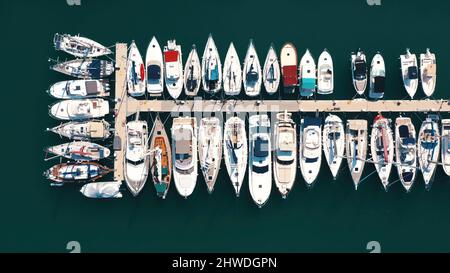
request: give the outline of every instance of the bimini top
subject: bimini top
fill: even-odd
[[[355,63],[355,74],[358,79],[364,79],[366,78],[367,64],[364,60],[356,60]]]
[[[172,50],[164,52],[165,62],[177,62],[179,57],[179,52],[174,50]]]

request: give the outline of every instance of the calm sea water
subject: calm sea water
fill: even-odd
[[[288,199],[283,201],[275,188],[266,207],[257,209],[250,197],[247,183],[243,187],[240,198],[236,199],[224,168],[221,172],[213,195],[208,195],[201,175],[194,193],[187,201],[178,196],[173,185],[166,201],[158,200],[150,183],[138,198],[132,198],[126,191],[122,200],[87,200],[78,193],[79,187],[51,188],[41,174],[56,161],[44,162],[42,148],[64,142],[59,137],[45,132],[45,128],[59,124],[48,116],[47,105],[54,102],[45,92],[49,85],[67,77],[48,70],[48,57],[71,58],[63,53],[54,51],[52,41],[54,33],[80,33],[107,45],[134,40],[143,53],[152,36],[156,34],[161,44],[173,37],[182,44],[185,59],[192,44],[197,44],[201,54],[208,35],[212,31],[223,60],[230,41],[234,43],[243,61],[249,38],[253,38],[262,63],[270,43],[274,43],[278,52],[283,42],[292,41],[301,55],[308,47],[317,58],[325,47],[334,55],[336,87],[334,95],[322,98],[347,99],[354,96],[349,69],[349,53],[362,46],[370,58],[379,50],[384,54],[388,76],[386,97],[391,100],[407,97],[400,78],[398,56],[408,47],[418,54],[429,47],[437,53],[439,78],[435,98],[448,98],[450,65],[447,31],[449,2],[437,0],[382,1],[382,6],[369,6],[365,0],[337,1],[332,0],[312,1],[210,1],[206,2],[174,1],[169,5],[162,1],[130,1],[81,0],[81,6],[69,6],[65,0],[25,1],[0,1],[0,20],[3,32],[0,48],[3,53],[2,78],[3,104],[1,108],[2,132],[0,136],[3,148],[0,211],[2,222],[0,229],[0,251],[67,252],[66,245],[69,241],[79,241],[83,252],[116,252],[120,251],[157,252],[191,251],[260,252],[366,252],[368,241],[378,241],[385,252],[450,251],[450,238],[447,234],[450,227],[450,180],[439,167],[431,192],[427,192],[420,174],[411,194],[406,194],[398,182],[385,194],[376,174],[369,176],[356,193],[346,165],[337,181],[333,180],[324,162],[318,183],[309,191],[300,176]],[[424,114],[409,114],[419,126]],[[373,114],[360,113],[359,117],[372,121]],[[375,167],[367,164],[365,174],[371,174]],[[392,181],[398,180],[395,167],[391,176]],[[416,98],[424,97],[420,89]],[[341,115],[345,119],[358,115]],[[394,119],[397,115],[384,113]]]

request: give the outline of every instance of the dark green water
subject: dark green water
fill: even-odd
[[[274,188],[268,206],[258,210],[250,198],[247,184],[243,186],[241,198],[236,199],[223,168],[213,195],[208,195],[203,180],[199,179],[195,193],[187,201],[179,197],[173,186],[166,201],[158,200],[149,184],[138,198],[131,198],[127,192],[122,200],[87,200],[80,195],[77,187],[50,188],[40,173],[56,162],[43,162],[43,147],[63,142],[58,137],[44,132],[45,128],[58,124],[48,116],[47,105],[54,101],[45,92],[49,85],[66,77],[48,70],[47,58],[52,57],[70,58],[64,54],[53,50],[52,39],[55,32],[76,34],[80,33],[110,46],[117,41],[130,42],[133,38],[143,52],[154,34],[162,44],[173,36],[182,44],[185,59],[191,44],[196,43],[202,53],[208,33],[212,32],[223,59],[230,41],[234,42],[240,56],[244,57],[249,38],[253,38],[262,62],[271,41],[279,48],[286,41],[293,41],[301,55],[308,46],[316,58],[326,46],[334,56],[336,92],[328,98],[344,99],[353,97],[348,58],[350,52],[360,47],[364,48],[370,59],[379,49],[385,57],[388,76],[386,98],[398,99],[406,97],[400,78],[398,56],[408,47],[418,54],[429,47],[437,53],[439,77],[435,98],[448,98],[450,66],[450,57],[448,32],[450,3],[439,0],[382,1],[382,6],[368,6],[365,0],[339,1],[332,0],[310,1],[208,1],[192,4],[182,0],[166,4],[162,1],[127,1],[81,0],[81,6],[68,6],[65,0],[25,1],[1,0],[0,5],[0,21],[4,35],[0,47],[2,54],[2,104],[1,110],[2,130],[2,183],[0,203],[0,252],[67,252],[66,245],[68,241],[79,241],[83,252],[171,252],[175,251],[280,252],[366,252],[367,241],[379,241],[384,252],[450,252],[450,180],[439,167],[431,192],[425,191],[421,174],[411,194],[406,194],[398,182],[386,194],[376,175],[370,176],[356,193],[346,166],[337,181],[333,181],[327,167],[323,165],[319,180],[312,190],[307,190],[300,176],[288,199],[283,201]],[[412,115],[417,127],[425,115]],[[391,181],[397,180],[396,170],[392,168]],[[373,172],[375,167],[368,165],[365,174]],[[371,122],[373,115],[360,114]],[[420,88],[416,97],[424,96]]]

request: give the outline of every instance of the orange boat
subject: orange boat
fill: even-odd
[[[153,182],[155,186],[158,197],[165,199],[170,186],[172,170],[171,168],[172,164],[171,152],[170,143],[166,132],[164,126],[159,116],[157,116],[154,126],[150,146],[151,155],[150,158],[150,165],[151,177]]]

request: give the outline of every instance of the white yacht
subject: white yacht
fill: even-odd
[[[331,56],[329,52],[325,49],[319,57],[318,61],[318,65],[317,93],[325,95],[333,93],[334,89],[334,70],[333,61]]]
[[[106,97],[110,95],[110,87],[108,82],[104,80],[70,80],[58,82],[54,84],[49,88],[48,93],[55,98],[60,99],[77,99],[99,97]]]
[[[425,54],[420,54],[420,71],[422,87],[424,92],[427,97],[431,97],[435,91],[437,74],[436,73],[436,69],[437,67],[435,54],[430,52],[430,49],[427,49]]]
[[[64,123],[55,127],[46,129],[50,131],[64,137],[74,140],[81,140],[102,139],[104,140],[110,137],[111,133],[110,124],[104,120],[95,120],[80,121],[75,121]]]
[[[426,119],[422,124],[419,132],[418,143],[418,155],[419,165],[422,172],[425,183],[426,188],[429,189],[431,188],[431,184],[436,170],[439,159],[441,141],[440,140],[438,124],[439,117],[434,115],[429,115]]]
[[[246,133],[245,122],[240,118],[236,116],[228,119],[225,124],[224,133],[223,143],[224,159],[227,171],[231,182],[237,196],[239,196],[245,175],[247,166],[248,152],[247,138]]]
[[[141,55],[134,41],[131,42],[127,63],[127,77],[126,75],[128,91],[129,95],[134,97],[141,96],[145,94],[146,86],[146,77],[145,66]]]
[[[206,117],[201,119],[200,124],[198,136],[198,147],[200,167],[207,185],[208,192],[212,194],[216,182],[218,173],[219,173],[222,156],[222,128],[221,121],[216,117]]]
[[[58,62],[55,64],[50,66],[50,69],[70,76],[82,79],[99,79],[107,77],[111,75],[115,70],[113,62],[108,61],[104,60],[94,59],[75,59],[64,62]]]
[[[154,35],[150,42],[146,52],[146,75],[147,91],[150,96],[161,96],[163,92],[164,88],[164,69],[163,54],[160,46],[156,38],[155,39]]]
[[[391,171],[393,161],[394,157],[394,143],[392,130],[390,126],[390,121],[386,118],[379,114],[375,118],[371,133],[371,149],[372,159],[381,181],[385,190],[388,191],[389,182],[389,178]]]
[[[403,83],[406,90],[411,99],[413,98],[417,91],[419,79],[418,81],[418,67],[417,58],[415,54],[411,54],[410,49],[406,49],[406,54],[400,56],[401,67]]]
[[[233,43],[230,43],[229,49],[228,49],[224,63],[223,72],[223,87],[225,94],[230,96],[234,95],[238,95],[241,91],[242,85],[242,71],[240,61],[237,53]]]
[[[274,94],[278,89],[281,77],[281,74],[280,67],[277,55],[273,46],[274,45],[271,45],[267,54],[267,56],[264,64],[263,73],[263,80],[266,91],[269,94]]]
[[[384,59],[383,58],[381,54],[377,53],[373,58],[371,64],[370,77],[369,98],[374,99],[380,99],[384,97],[385,87],[386,72]]]
[[[352,53],[351,56],[351,66],[353,82],[354,87],[356,91],[359,95],[363,95],[366,89],[367,85],[367,62],[365,53],[364,53],[360,48],[357,53]]]
[[[286,198],[293,186],[296,178],[297,164],[297,138],[296,125],[292,118],[292,113],[285,112],[277,114],[277,121],[275,125],[274,140],[274,145],[273,164],[275,183],[283,198]]]
[[[271,139],[270,132],[270,121],[268,115],[254,115],[249,117],[249,187],[252,198],[259,208],[260,208],[266,204],[269,198],[271,192],[272,184]]]
[[[403,186],[408,193],[410,191],[416,178],[417,162],[417,147],[416,132],[413,124],[410,118],[400,117],[396,119],[395,126],[395,142],[396,164],[400,180]]]
[[[212,35],[210,34],[207,41],[204,52],[202,60],[202,74],[203,90],[208,93],[212,93],[212,94],[216,93],[221,89],[222,83],[222,66],[218,50],[213,39]]]
[[[299,71],[300,85],[300,95],[304,97],[309,97],[313,96],[316,91],[316,65],[314,60],[308,48],[300,61]]]
[[[441,155],[443,168],[445,173],[449,176],[450,176],[450,119],[443,119],[442,122],[442,131],[441,135],[442,147],[442,151]]]
[[[172,98],[177,99],[180,95],[182,91],[183,87],[183,83],[184,77],[183,73],[182,56],[181,46],[176,44],[176,40],[170,40],[167,42],[167,46],[164,46],[164,65],[165,79],[166,87],[168,91]]]
[[[322,154],[321,118],[305,117],[301,119],[299,150],[300,169],[303,177],[308,187],[311,187],[317,179],[318,175],[320,171]]]
[[[333,178],[336,179],[341,166],[344,155],[345,147],[345,137],[344,126],[342,120],[338,116],[330,114],[325,120],[322,137],[322,142],[325,158],[331,171]]]
[[[60,34],[56,33],[53,40],[54,44],[56,50],[60,50],[72,55],[76,57],[84,58],[93,57],[97,57],[110,54],[113,52],[110,49],[88,38],[79,36],[79,35],[74,36],[67,34]]]
[[[141,121],[136,119],[135,121],[128,122],[126,126],[126,139],[125,162],[124,174],[126,183],[128,188],[133,195],[136,196],[140,193],[146,182],[148,176],[149,170],[148,134],[148,126],[146,121]]]
[[[99,118],[103,117],[109,113],[109,101],[99,98],[97,99],[71,100],[66,100],[58,102],[50,106],[49,115],[57,119],[64,120],[84,120],[94,118]]]
[[[252,40],[250,42],[244,62],[243,69],[243,82],[244,88],[246,95],[252,97],[257,96],[260,94],[262,79],[262,73],[260,64],[258,56]]]
[[[185,65],[184,78],[184,82],[185,94],[192,97],[197,95],[201,84],[201,66],[197,51],[195,45],[193,45]]]
[[[71,160],[80,162],[89,161],[95,161],[107,158],[111,154],[109,149],[98,144],[86,141],[75,141],[46,148],[44,152],[53,154],[59,157],[63,157]]]
[[[192,194],[195,188],[197,179],[198,170],[197,161],[198,161],[197,154],[197,123],[195,118],[191,117],[181,117],[177,118],[174,118],[171,131],[172,139],[172,144],[173,172],[175,185],[178,192],[182,197],[187,198]]]
[[[346,129],[346,156],[349,168],[356,191],[360,184],[361,177],[365,166],[367,153],[368,131],[368,124],[366,120],[347,120]]]

